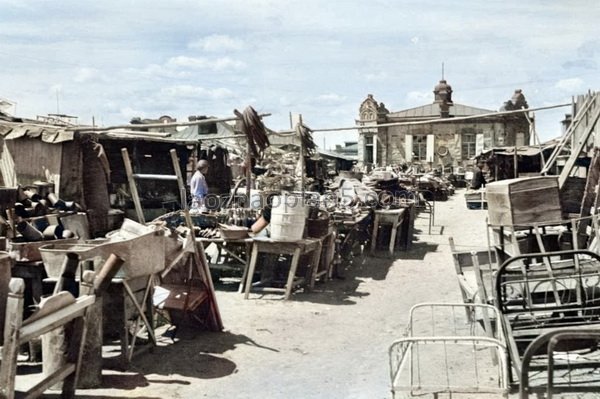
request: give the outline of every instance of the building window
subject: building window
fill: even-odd
[[[426,160],[427,152],[427,135],[420,135],[418,136],[414,136],[413,141],[413,160],[418,161],[422,161]]]
[[[373,163],[374,158],[373,154],[374,150],[373,137],[371,136],[365,136],[364,141],[365,139],[364,159],[364,163]]]
[[[470,159],[476,156],[476,134],[472,133],[462,133],[462,159]]]

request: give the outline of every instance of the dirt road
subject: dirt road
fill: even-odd
[[[159,347],[153,352],[137,357],[128,372],[105,371],[102,389],[78,391],[79,397],[158,398],[326,398],[330,399],[373,398],[390,398],[387,350],[390,343],[401,335],[406,324],[408,311],[413,304],[426,301],[457,302],[461,300],[448,245],[448,236],[453,236],[457,245],[463,249],[486,247],[485,211],[467,210],[462,192],[460,191],[446,202],[436,202],[435,224],[431,235],[427,234],[426,214],[417,219],[415,243],[410,251],[398,251],[393,259],[382,255],[375,257],[362,257],[346,272],[346,279],[317,284],[316,289],[309,293],[297,292],[291,301],[282,301],[279,296],[261,296],[255,294],[247,301],[237,292],[218,290],[218,300],[226,330],[222,333],[181,333],[178,343]]]

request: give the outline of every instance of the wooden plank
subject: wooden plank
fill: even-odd
[[[93,295],[79,297],[75,303],[59,310],[53,314],[40,320],[35,321],[21,328],[19,338],[19,342],[27,342],[32,339],[53,329],[58,327],[75,318],[82,316],[86,308],[94,303],[95,299]]]
[[[17,357],[19,349],[19,332],[22,322],[22,315],[24,300],[23,295],[25,288],[25,282],[21,279],[12,278],[9,284],[9,292],[6,309],[6,323],[4,331],[4,343],[2,349],[2,362],[0,362],[0,396],[9,399],[13,399],[15,391],[15,381],[17,365]]]
[[[213,330],[220,331],[224,328],[217,301],[214,287],[207,258],[205,254],[203,245],[196,242],[193,236],[194,227],[184,195],[185,187],[177,155],[175,150],[170,151],[172,161],[181,195],[181,199],[184,205],[183,209],[185,221],[191,237],[193,248],[193,259],[196,266],[199,276],[208,289],[208,299],[210,303],[211,314],[210,314]]]
[[[102,322],[103,324],[103,303],[100,291],[95,291],[98,293],[95,303],[91,305],[86,315],[87,332],[83,349],[82,361],[85,366],[80,370],[78,378],[78,387],[86,389],[91,388],[96,388],[101,385],[102,367],[102,355],[103,333]],[[94,294],[94,284],[98,279],[94,279],[94,273],[90,271],[86,271],[80,284],[80,295],[90,295]],[[106,262],[102,269],[106,269]],[[90,276],[93,281],[90,282]]]
[[[285,300],[289,300],[293,289],[294,281],[295,274],[298,266],[300,255],[300,248],[297,248],[294,252],[292,259],[290,268],[286,285]]]
[[[256,266],[258,255],[258,246],[256,240],[252,246],[252,249],[247,273],[246,274],[246,279],[244,295],[244,299],[248,299],[250,291],[252,285],[252,281]]]
[[[90,308],[87,308],[83,316],[74,320],[71,324],[71,337],[70,335],[66,356],[66,360],[67,364],[75,364],[75,370],[66,376],[63,382],[62,394],[61,397],[68,399],[75,398],[75,394],[77,387],[84,347],[86,340]]]
[[[75,372],[76,365],[72,363],[68,363],[63,366],[55,371],[47,377],[28,390],[23,398],[38,398],[48,389],[59,382],[64,380],[67,376]]]

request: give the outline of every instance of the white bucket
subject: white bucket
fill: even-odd
[[[300,240],[303,236],[308,207],[306,207],[301,197],[286,195],[273,197],[270,225],[270,232],[271,238],[275,240],[288,241]]]

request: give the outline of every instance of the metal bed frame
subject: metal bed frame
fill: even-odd
[[[509,361],[516,373],[514,379],[511,372],[511,382],[519,383],[522,398],[527,398],[529,393],[547,391],[551,394],[565,391],[582,392],[597,392],[600,388],[598,374],[582,374],[577,371],[583,368],[592,369],[600,365],[597,361],[572,362],[569,357],[579,356],[581,351],[594,352],[590,340],[595,341],[600,335],[600,256],[594,252],[583,250],[571,250],[515,256],[505,261],[499,269],[495,281],[495,301],[501,316],[508,346]],[[539,377],[540,373],[549,377],[532,379],[534,374]],[[587,333],[585,340],[581,340],[581,333]]]
[[[560,328],[542,335],[532,342],[524,352],[520,380],[520,398],[528,399],[530,394],[540,395],[545,394],[548,399],[555,395],[568,392],[577,394],[592,393],[597,394],[600,390],[600,354],[597,349],[600,342],[600,329],[580,329]]]
[[[392,398],[432,395],[435,399],[440,394],[477,394],[477,397],[484,397],[489,394],[506,396],[508,392],[508,370],[506,348],[496,308],[485,304],[420,303],[410,309],[409,323],[404,337],[393,342],[389,349],[389,360]],[[482,329],[478,322],[465,316],[469,312],[484,312],[495,315],[496,324],[494,331]],[[465,368],[467,364],[471,365],[470,369]]]

